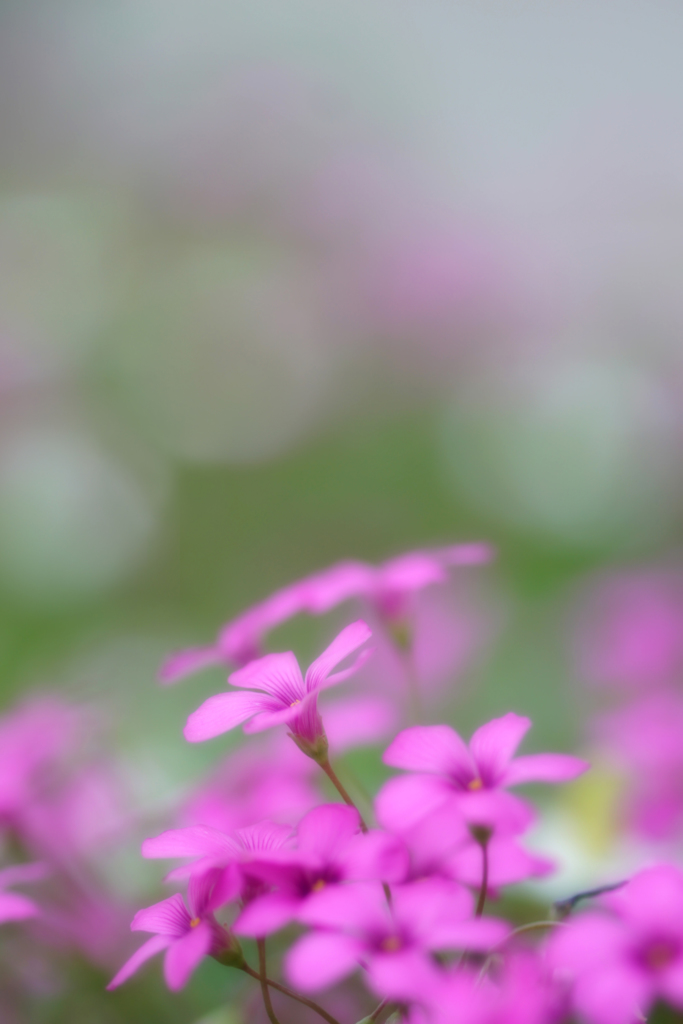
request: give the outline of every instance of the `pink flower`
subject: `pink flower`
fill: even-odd
[[[45,865],[38,863],[31,863],[11,866],[0,870],[0,922],[19,920],[37,916],[40,912],[34,901],[20,894],[5,891],[7,887],[18,884],[40,880],[46,876],[47,872]]]
[[[683,583],[680,578],[670,573],[648,570],[610,576],[600,580],[583,604],[583,609],[579,617],[578,642],[578,657],[583,674],[592,682],[630,690],[675,682],[683,665]]]
[[[145,961],[165,949],[164,976],[169,989],[177,991],[184,987],[201,960],[208,955],[219,956],[237,948],[230,936],[215,920],[212,912],[226,901],[221,883],[222,872],[215,871],[195,876],[190,880],[189,899],[191,913],[181,896],[177,894],[138,912],[133,919],[130,930],[152,932],[154,936],[143,944],[123,966],[106,988],[111,991],[130,978]]]
[[[228,692],[211,697],[189,716],[184,733],[189,742],[201,741],[217,736],[245,722],[244,732],[254,733],[281,724],[287,724],[293,736],[308,744],[314,744],[325,735],[317,705],[318,692],[342,681],[354,673],[370,654],[369,650],[363,651],[349,668],[332,674],[333,669],[370,637],[371,631],[363,621],[358,620],[345,628],[321,655],[311,665],[303,677],[293,652],[268,655],[251,663],[231,675],[228,680],[233,686],[245,688],[240,692]]]
[[[295,615],[305,612],[319,616],[351,598],[363,598],[389,621],[405,615],[409,595],[434,583],[444,582],[447,578],[447,567],[475,565],[490,561],[494,551],[488,544],[472,543],[443,548],[434,552],[412,552],[391,560],[378,567],[357,561],[344,561],[280,589],[230,622],[221,630],[215,644],[207,647],[191,648],[173,654],[162,666],[160,677],[161,683],[170,684],[206,667],[220,664],[244,666],[261,655],[263,637],[271,630]]]
[[[679,1008],[683,1008],[683,872],[673,865],[662,865],[641,871],[625,886],[600,898],[600,905],[612,914],[588,911],[556,932],[549,945],[548,957],[558,974],[573,981],[571,997],[575,1007],[591,1024],[630,1024],[643,1019],[654,1002],[660,998]]]
[[[294,985],[305,991],[323,988],[345,977],[360,965],[367,970],[371,986],[383,997],[400,997],[405,992],[406,978],[412,975],[423,976],[432,951],[444,949],[466,949],[487,950],[506,936],[509,927],[497,920],[472,917],[473,899],[468,891],[456,883],[429,879],[393,889],[390,907],[379,885],[368,883],[331,887],[310,900],[301,913],[300,919],[320,929],[303,937],[289,951],[285,958],[285,970]]]
[[[531,814],[521,801],[504,792],[505,787],[533,781],[560,782],[575,778],[589,768],[586,762],[570,755],[545,753],[512,758],[531,722],[528,718],[509,713],[482,726],[475,731],[468,746],[449,725],[415,726],[402,731],[389,746],[382,758],[386,764],[420,774],[390,780],[379,794],[378,801],[384,820],[401,821],[406,828],[446,801],[454,801],[468,822],[512,833],[522,831],[531,820]]]
[[[360,818],[355,808],[330,803],[313,809],[300,822],[297,835],[298,841],[296,850],[277,851],[267,860],[256,861],[249,866],[249,873],[270,886],[276,886],[278,891],[265,893],[253,900],[236,921],[234,928],[236,934],[257,937],[265,936],[300,917],[312,897],[322,890],[349,880],[379,879],[394,882],[406,874],[406,852],[402,843],[390,835],[373,830],[365,834],[360,833]]]

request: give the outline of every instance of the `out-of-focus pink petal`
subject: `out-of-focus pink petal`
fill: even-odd
[[[453,545],[440,550],[440,555],[447,564],[457,566],[464,566],[485,564],[490,562],[496,557],[496,551],[493,545],[483,542],[472,542],[463,544]]]
[[[300,850],[321,860],[327,860],[345,843],[359,831],[360,819],[357,809],[341,804],[325,804],[311,810],[301,821],[298,828],[298,845]]]
[[[545,753],[541,754],[527,755],[516,758],[509,764],[502,781],[504,785],[514,785],[527,782],[539,781],[546,782],[560,782],[572,780],[587,771],[590,766],[588,762],[570,755]]]
[[[333,669],[343,660],[369,639],[372,634],[369,626],[362,620],[357,620],[344,628],[332,642],[310,666],[306,673],[305,682],[306,691],[310,693],[320,688]]]
[[[542,877],[552,872],[556,866],[552,860],[529,853],[511,838],[499,838],[495,836],[488,842],[488,867],[489,885],[493,888],[518,883],[533,877]],[[482,849],[476,842],[472,841],[451,856],[450,863],[454,877],[474,887],[479,887],[482,877]]]
[[[474,900],[472,894],[463,886],[456,882],[438,878],[427,878],[402,886],[396,887],[392,895],[393,910],[396,921],[420,935],[424,943],[429,943],[429,936],[439,922],[445,919],[449,922],[466,920],[474,911]]]
[[[17,864],[0,870],[0,889],[13,885],[43,880],[51,874],[50,869],[48,865],[43,862],[33,862],[29,863]]]
[[[352,597],[364,595],[372,588],[376,575],[376,569],[364,563],[348,561],[339,563],[308,578],[305,582],[307,590],[306,604],[307,610],[313,614],[323,614]]]
[[[671,1003],[679,1008],[683,1007],[683,961],[680,957],[662,972],[660,979],[661,990],[665,998]]]
[[[578,979],[573,992],[573,1001],[580,1012],[592,1024],[633,1024],[644,1019],[653,997],[652,983],[642,971],[628,969],[625,964],[615,962]]]
[[[303,991],[313,991],[327,987],[342,979],[354,970],[358,965],[363,953],[363,946],[359,941],[348,936],[329,933],[314,933],[305,936],[293,945],[284,958],[285,972],[290,982],[297,988]]]
[[[186,857],[195,857],[213,855],[239,856],[240,848],[234,838],[210,826],[198,825],[185,828],[168,830],[155,837],[144,840],[142,846],[142,855],[147,858]]]
[[[601,902],[618,913],[620,917],[639,929],[648,931],[654,928],[660,928],[669,933],[674,930],[683,938],[683,872],[676,866],[669,864],[662,864],[640,871],[623,887],[602,897]]]
[[[418,772],[426,772],[449,775],[465,784],[475,776],[476,770],[467,746],[459,735],[449,725],[435,725],[433,726],[416,726],[405,729],[397,736],[384,753],[383,759],[384,763],[396,767]]]
[[[318,927],[325,927],[341,929],[353,932],[363,932],[386,929],[388,920],[385,896],[380,883],[361,882],[353,885],[340,885],[330,886],[310,896],[301,910],[299,918],[302,922]]]
[[[474,918],[467,921],[443,921],[435,923],[434,927],[424,937],[425,945],[433,950],[442,949],[468,949],[480,951],[486,951],[491,949],[506,938],[511,930],[510,926],[504,921],[491,918]]]
[[[274,892],[258,897],[249,903],[244,909],[232,927],[235,934],[248,936],[256,938],[266,936],[283,927],[293,920],[301,904],[301,900],[289,894]]]
[[[262,821],[238,830],[237,835],[245,850],[254,853],[267,852],[281,849],[292,836],[292,830],[290,826],[270,821]]]
[[[406,876],[409,869],[410,859],[408,850],[405,844],[399,837],[372,829],[366,833],[356,836],[343,849],[343,865],[346,878],[357,880],[379,879],[391,883],[402,881]]]
[[[380,790],[374,803],[378,822],[387,830],[402,832],[416,825],[419,821],[445,804],[452,796],[452,790],[447,781],[441,778],[427,775],[405,775],[388,780]]]
[[[340,699],[325,706],[325,729],[331,750],[340,753],[354,747],[377,743],[395,730],[398,719],[397,709],[394,703],[379,697],[354,695],[345,699]]]
[[[247,692],[220,693],[209,698],[194,712],[189,716],[184,731],[184,736],[190,742],[200,742],[217,736],[232,729],[254,715],[264,711],[274,711],[281,706],[270,696]]]
[[[107,986],[107,990],[113,990],[130,978],[144,962],[161,951],[168,948],[174,940],[171,935],[154,935],[139,948],[122,967]]]
[[[212,941],[212,933],[209,925],[206,921],[202,921],[195,927],[191,928],[188,932],[169,947],[165,957],[164,966],[164,976],[169,989],[174,992],[183,988],[203,957],[207,955],[211,947]]]
[[[502,789],[482,790],[454,794],[454,799],[462,816],[469,825],[483,826],[489,828],[497,835],[516,835],[525,831],[536,819],[536,814],[532,806],[517,796]]]
[[[395,953],[386,953],[373,956],[368,967],[368,978],[373,989],[381,997],[410,1002],[424,999],[427,994],[436,992],[443,979],[434,965],[423,952],[412,947]]]
[[[482,780],[488,785],[496,785],[502,778],[519,744],[531,725],[531,719],[510,712],[485,724],[475,731],[470,742],[470,750],[478,766]]]
[[[190,925],[190,915],[180,894],[174,895],[156,904],[137,912],[131,924],[131,931],[146,931],[176,937],[183,935]]]
[[[399,556],[384,563],[378,570],[379,576],[377,589],[383,591],[395,591],[403,593],[419,590],[431,584],[445,582],[448,577],[440,560],[434,555],[424,552],[416,551]]]
[[[598,969],[602,970],[605,965],[617,960],[626,949],[627,939],[623,926],[616,921],[598,913],[585,913],[555,930],[549,943],[548,950],[549,962],[553,967],[577,976]]]
[[[216,647],[199,647],[182,650],[173,654],[165,660],[159,672],[159,681],[165,685],[171,685],[190,675],[212,666],[220,664],[224,661],[221,651]]]
[[[22,895],[11,892],[0,892],[0,922],[15,920],[20,920],[36,916],[40,913],[38,906],[30,899]]]
[[[263,690],[278,702],[272,706],[272,711],[283,706],[289,707],[294,701],[301,699],[305,692],[303,680],[297,660],[292,652],[269,654],[250,663],[230,675],[228,680],[230,684],[240,688]]]

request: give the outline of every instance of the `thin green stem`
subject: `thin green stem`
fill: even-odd
[[[339,1021],[313,1001],[296,993],[285,986],[266,977],[265,979],[267,986],[280,992],[290,998],[306,1006],[315,1012],[330,1024],[339,1024]],[[261,982],[261,975],[246,964],[240,968],[250,976]]]
[[[329,761],[329,758],[325,757],[317,762],[328,777],[341,796],[345,803],[356,810],[359,816],[361,831],[368,832],[368,827],[355,803],[337,776]]]
[[[265,1009],[271,1024],[280,1024],[272,1006],[266,970],[266,960],[265,939],[261,938],[257,940],[257,945],[259,961],[259,978]]]
[[[488,849],[488,841],[480,843],[482,854],[482,880],[475,912],[475,917],[481,917],[483,912],[487,895],[488,885],[489,866]]]
[[[386,1007],[390,1005],[390,1000],[386,998],[382,1000],[382,1001],[369,1016],[367,1019],[369,1021],[376,1022],[379,1018]]]

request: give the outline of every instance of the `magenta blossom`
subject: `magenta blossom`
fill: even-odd
[[[321,891],[301,912],[300,919],[320,929],[303,937],[290,950],[285,959],[285,969],[292,983],[301,989],[311,991],[331,985],[361,966],[367,970],[370,985],[382,997],[401,996],[405,990],[406,976],[413,974],[422,978],[432,951],[454,949],[487,950],[504,938],[510,929],[502,922],[487,918],[472,918],[473,899],[468,890],[456,883],[433,879],[393,888],[390,906],[378,884],[360,883],[350,886],[337,886]]]
[[[216,922],[213,911],[227,901],[222,886],[222,871],[216,870],[191,877],[189,889],[190,912],[181,896],[177,894],[138,912],[131,923],[131,930],[154,933],[122,967],[106,988],[112,990],[130,978],[145,961],[165,949],[164,976],[170,990],[177,991],[184,987],[201,960],[207,955],[222,956],[231,951],[236,953],[237,947],[229,933]]]
[[[38,863],[30,863],[11,866],[0,870],[0,922],[19,920],[37,916],[40,912],[34,901],[20,894],[5,891],[9,886],[40,880],[46,876],[47,872],[45,865]]]
[[[559,976],[572,982],[571,998],[580,1015],[593,1024],[628,1024],[643,1019],[657,998],[683,1010],[683,872],[673,865],[662,865],[639,872],[623,888],[600,897],[600,905],[612,914],[590,910],[556,932],[549,945],[549,959]]]
[[[355,808],[337,804],[328,804],[313,809],[300,822],[297,835],[298,841],[296,850],[281,850],[274,853],[269,860],[257,861],[249,866],[249,872],[277,890],[257,897],[245,909],[233,927],[236,934],[258,937],[267,935],[301,916],[311,897],[330,886],[335,886],[345,881],[376,879],[391,882],[401,879],[406,873],[407,855],[403,844],[394,837],[374,830],[364,834],[360,833],[360,817]]]
[[[478,824],[509,833],[519,832],[530,823],[531,815],[522,802],[504,791],[506,787],[533,781],[558,782],[574,779],[589,767],[586,762],[570,755],[545,753],[512,758],[532,722],[511,712],[480,727],[472,736],[468,746],[449,725],[417,726],[403,730],[388,747],[383,758],[386,764],[420,774],[389,780],[377,798],[385,819],[396,822],[399,816],[406,828],[446,801],[454,801],[470,824]]]
[[[230,622],[222,629],[215,644],[205,647],[187,649],[173,654],[162,666],[160,677],[161,683],[170,684],[206,667],[222,664],[244,666],[261,655],[263,638],[269,631],[301,612],[319,616],[351,598],[363,598],[384,617],[392,620],[402,617],[407,609],[406,601],[409,595],[432,584],[445,582],[448,577],[447,567],[476,565],[490,561],[494,551],[488,544],[472,543],[448,547],[432,552],[412,552],[393,559],[378,567],[357,561],[344,561],[295,582],[277,591]]]
[[[345,628],[319,657],[311,664],[304,678],[293,652],[268,655],[251,663],[231,675],[228,680],[232,685],[244,688],[239,692],[222,693],[209,698],[188,719],[184,732],[185,738],[191,742],[202,741],[216,736],[244,723],[244,732],[254,733],[281,724],[287,724],[292,735],[308,744],[314,744],[325,736],[317,704],[318,692],[342,681],[354,673],[372,652],[365,649],[348,669],[332,673],[336,666],[370,638],[371,631],[364,621],[358,620]]]

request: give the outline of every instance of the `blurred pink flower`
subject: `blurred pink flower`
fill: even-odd
[[[549,959],[554,968],[573,982],[571,996],[575,1009],[592,1024],[629,1024],[643,1019],[656,999],[661,998],[679,1008],[683,1008],[683,872],[673,865],[662,865],[641,871],[619,890],[601,897],[598,903],[612,914],[589,911],[579,916],[554,934],[549,945]]]
[[[629,689],[649,687],[674,682],[683,667],[683,580],[674,574],[661,571],[643,571],[613,575],[600,580],[584,600],[578,623],[577,650],[582,674],[591,682]]]
[[[370,986],[382,997],[401,996],[408,976],[412,974],[422,977],[432,951],[443,949],[465,949],[486,950],[503,939],[510,930],[505,923],[493,919],[472,917],[474,902],[469,892],[457,883],[434,879],[425,880],[393,888],[390,907],[379,884],[361,883],[351,886],[330,887],[310,899],[300,916],[301,920],[320,929],[303,937],[290,949],[285,958],[285,970],[293,984],[305,991],[323,988],[348,975],[360,965],[367,969]]]
[[[207,647],[191,648],[177,652],[169,657],[160,670],[161,683],[170,684],[206,667],[220,664],[244,666],[262,654],[262,639],[269,631],[295,615],[305,612],[314,615],[322,615],[351,598],[361,598],[374,607],[383,619],[394,621],[406,614],[410,595],[432,584],[446,582],[448,566],[469,566],[489,562],[494,554],[491,546],[482,542],[450,546],[431,552],[411,552],[391,560],[378,567],[358,561],[344,561],[280,589],[227,624],[221,631],[215,644]]]
[[[363,621],[358,620],[345,628],[308,669],[304,678],[293,653],[271,654],[252,662],[231,675],[228,681],[233,685],[245,688],[246,692],[228,692],[211,697],[189,716],[184,733],[189,742],[199,742],[221,734],[245,722],[244,732],[256,732],[281,724],[287,724],[292,735],[311,745],[325,735],[317,706],[318,691],[339,683],[354,673],[371,653],[366,648],[349,668],[332,674],[335,667],[370,638],[372,632]]]

